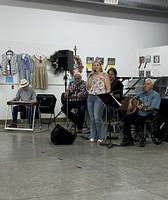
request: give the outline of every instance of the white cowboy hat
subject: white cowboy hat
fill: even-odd
[[[20,87],[25,87],[29,85],[29,83],[26,79],[22,79],[21,81],[20,79]]]

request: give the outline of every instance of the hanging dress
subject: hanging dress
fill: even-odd
[[[18,66],[19,76],[19,80],[24,79],[28,80],[31,85],[32,82],[32,76],[31,76],[33,72],[33,64],[32,57],[30,55],[23,53],[19,54],[18,55]]]
[[[44,55],[40,54],[36,54],[32,57],[34,68],[33,74],[32,87],[35,89],[41,89],[45,90],[48,89],[48,81],[47,64],[47,57]]]

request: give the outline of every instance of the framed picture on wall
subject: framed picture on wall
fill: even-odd
[[[86,72],[91,72],[92,70],[92,64],[94,60],[94,57],[86,57]]]
[[[109,65],[115,65],[115,58],[108,58],[107,63]]]
[[[153,55],[153,64],[156,65],[160,65],[160,55]]]
[[[143,70],[139,70],[139,77],[144,77],[145,75],[145,71]]]
[[[151,70],[147,70],[146,73],[146,77],[151,77]]]
[[[152,56],[149,55],[145,56],[145,61],[146,63],[150,63],[151,61],[151,57]]]
[[[139,63],[141,64],[145,62],[145,57],[144,56],[140,56],[139,59]]]
[[[92,64],[94,60],[94,57],[86,57],[86,64]]]

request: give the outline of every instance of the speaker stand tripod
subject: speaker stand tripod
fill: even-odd
[[[67,70],[65,70],[64,78],[65,82],[64,81],[65,88],[65,92],[67,89]],[[61,109],[60,111],[50,122],[48,126],[50,126],[50,123],[51,125],[54,121],[55,123],[55,121],[59,115],[63,113]],[[68,127],[68,114],[67,117],[67,121],[66,119],[67,125],[67,129]],[[68,97],[66,101],[67,107],[68,105],[68,99],[69,101]],[[66,109],[66,113],[67,115],[68,108]],[[69,94],[69,91],[68,92]]]

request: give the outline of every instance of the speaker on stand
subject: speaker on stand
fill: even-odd
[[[61,69],[66,70],[64,71],[68,71],[72,69],[73,69],[74,62],[73,57],[73,51],[67,50],[59,50],[58,53],[58,68]]]
[[[53,130],[52,129],[51,136],[51,141],[56,145],[73,144],[77,136],[75,135],[77,134],[73,134],[61,126],[62,125],[57,124]],[[67,89],[67,71],[69,71],[73,69],[74,64],[73,55],[73,51],[67,50],[59,50],[58,53],[58,68],[64,70],[65,72],[65,92]],[[67,129],[68,127],[68,114],[67,116]],[[68,99],[67,100],[68,102]]]

